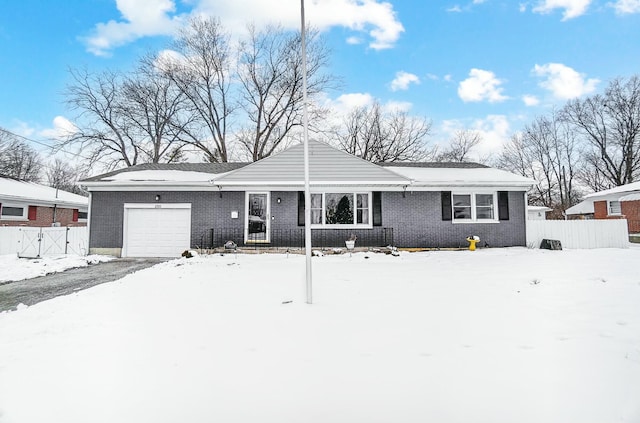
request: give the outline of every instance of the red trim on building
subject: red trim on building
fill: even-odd
[[[36,220],[37,218],[37,207],[35,206],[28,206],[28,220]]]

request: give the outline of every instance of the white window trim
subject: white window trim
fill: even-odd
[[[452,221],[454,224],[467,223],[499,223],[498,212],[499,212],[498,205],[498,195],[497,191],[466,191],[462,192],[451,192],[451,205]],[[476,206],[476,194],[489,194],[493,195],[493,219],[478,219],[476,216],[477,211]],[[453,195],[469,195],[471,198],[471,219],[456,219],[454,211],[455,207],[453,199]]]
[[[23,216],[10,216],[0,215],[0,220],[11,221],[28,221],[28,214],[29,206],[22,204],[2,203],[1,207],[3,209],[6,207],[18,208],[22,208],[23,212]]]
[[[321,212],[322,223],[318,224],[312,224],[310,228],[314,228],[321,229],[319,228],[348,229],[373,229],[373,196],[372,192],[353,191],[341,192],[337,190],[335,191],[311,192],[311,194],[318,194],[322,195],[322,214]],[[326,224],[326,194],[352,194],[354,203],[353,212],[354,222],[357,222],[357,195],[368,195],[368,224]]]
[[[607,212],[608,216],[620,216],[622,215],[621,208],[621,202],[618,200],[608,200],[607,203]],[[612,212],[611,204],[617,201],[620,211],[616,213]]]

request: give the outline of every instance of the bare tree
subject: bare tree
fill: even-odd
[[[66,90],[67,104],[78,111],[77,131],[57,143],[57,148],[74,145],[87,156],[92,164],[101,160],[106,163],[106,168],[114,168],[122,164],[129,166],[149,162],[154,163],[175,161],[180,158],[179,128],[181,124],[173,121],[180,116],[181,102],[181,94],[169,80],[142,61],[140,67],[134,74],[126,75],[121,73],[107,72],[92,75],[86,71],[70,71],[74,81]]]
[[[227,134],[230,124],[230,119],[237,106],[232,94],[231,83],[233,66],[229,37],[217,19],[211,18],[197,17],[191,19],[185,29],[180,34],[173,47],[180,54],[179,58],[166,57],[160,60],[159,67],[176,85],[186,98],[185,105],[192,119],[189,125],[183,125],[182,130],[185,143],[193,146],[203,153],[207,162],[227,162],[229,158]]]
[[[438,155],[438,161],[459,162],[466,162],[469,158],[469,154],[473,148],[479,144],[482,140],[481,134],[477,131],[467,129],[456,131],[451,138],[447,147],[443,152]]]
[[[375,162],[419,161],[434,157],[435,149],[427,149],[427,138],[431,130],[431,123],[423,118],[409,116],[406,112],[397,110],[386,113],[378,102],[374,102],[371,106],[355,108],[346,116],[341,127],[337,128],[335,133],[339,146],[344,150],[363,159]]]
[[[546,206],[557,210],[561,213],[578,201],[580,196],[575,184],[581,163],[578,147],[578,142],[571,127],[562,119],[560,114],[555,111],[548,116],[540,116],[524,128],[521,134],[514,136],[504,149],[498,161],[500,167],[537,180],[537,184],[529,195],[532,203]]]
[[[187,114],[181,113],[185,103],[185,97],[175,84],[155,67],[143,59],[137,72],[125,80],[122,89],[124,101],[120,109],[126,122],[132,127],[137,139],[137,146],[143,162],[153,163],[182,161],[182,149],[185,144],[182,140],[183,128],[193,119]]]
[[[303,84],[301,45],[301,34],[284,30],[280,27],[269,27],[259,32],[250,25],[248,41],[242,43],[239,52],[238,78],[241,85],[240,103],[248,122],[238,134],[239,141],[246,149],[254,161],[269,156],[277,150],[285,140],[290,139],[292,130],[302,125],[303,95]],[[321,73],[328,61],[328,53],[317,32],[311,31],[306,34],[307,44],[307,90],[310,101],[320,92],[330,87],[334,80],[330,75]],[[311,121],[322,115],[323,111],[317,108],[311,108]]]
[[[58,158],[55,158],[53,162],[50,164],[46,170],[46,175],[49,186],[80,195],[87,195],[87,193],[81,189],[79,185],[77,185],[78,180],[86,176],[86,172],[79,170],[79,168],[72,166]]]
[[[0,175],[37,183],[40,179],[41,159],[37,151],[29,146],[17,136],[10,132],[0,128]]]
[[[586,154],[587,162],[590,166],[590,172],[597,174],[586,178],[586,181],[596,182],[595,186],[600,185],[603,178],[612,185],[617,186],[634,182],[640,175],[640,77],[633,76],[627,79],[619,78],[610,82],[603,95],[598,94],[582,100],[578,99],[568,102],[563,111],[564,117],[575,127],[586,140],[590,147]]]

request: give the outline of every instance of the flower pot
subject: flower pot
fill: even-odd
[[[345,243],[347,249],[349,250],[353,250],[355,246],[355,240],[346,240]]]

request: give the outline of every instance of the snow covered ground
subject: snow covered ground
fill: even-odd
[[[98,255],[79,256],[77,255],[63,255],[51,256],[35,259],[19,258],[14,254],[0,255],[0,282],[23,280],[58,272],[77,267],[83,267],[96,263],[108,261],[113,259],[113,257]]]
[[[215,255],[170,261],[136,273],[118,281],[0,315],[0,423],[63,422],[228,422],[367,422],[611,423],[640,422],[640,248],[549,251],[512,248],[449,252],[403,253],[398,257],[361,253],[313,258],[314,305],[304,304],[304,257],[291,255]]]

